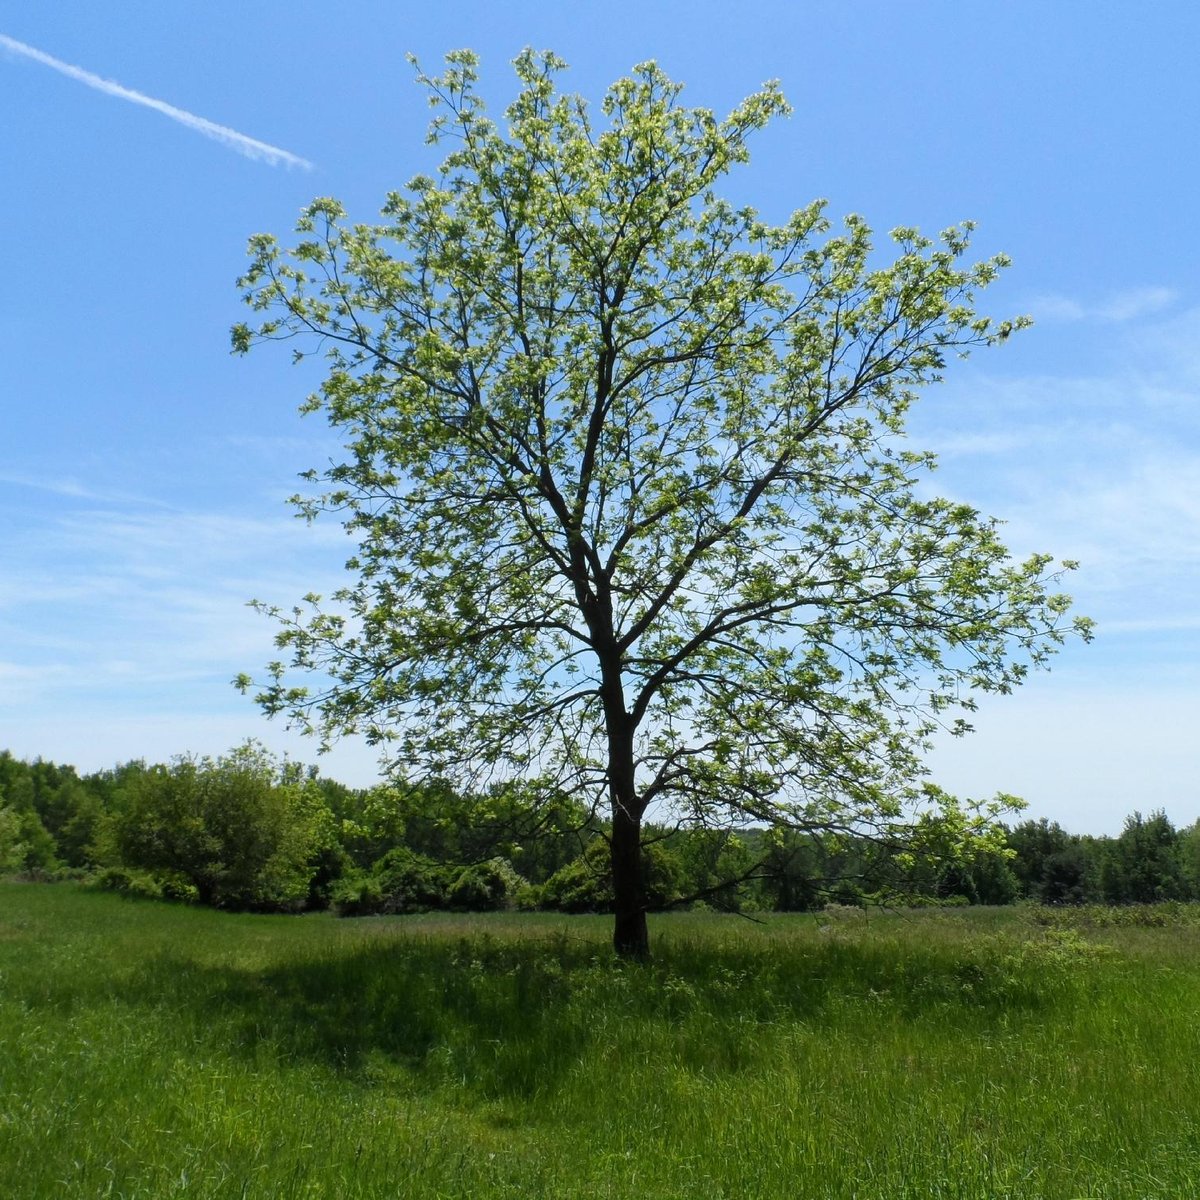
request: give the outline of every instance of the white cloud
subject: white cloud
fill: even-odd
[[[1097,301],[1088,303],[1069,297],[1051,294],[1032,297],[1024,306],[1036,320],[1072,322],[1090,321],[1120,323],[1131,321],[1160,312],[1171,305],[1178,297],[1172,289],[1160,286],[1143,286],[1112,293]]]
[[[273,624],[246,606],[252,596],[289,606],[309,590],[330,591],[346,582],[341,565],[351,545],[335,521],[308,526],[280,512],[278,517],[95,504],[85,498],[94,490],[86,486],[69,496],[79,502],[4,533],[0,554],[6,565],[0,580],[0,746],[21,757],[46,757],[91,771],[135,758],[164,761],[180,753],[219,754],[252,736],[300,761],[316,761],[318,744],[264,718],[250,698],[239,695],[231,683],[238,671],[258,672],[275,655]],[[356,786],[378,779],[377,750],[348,738],[320,761],[323,772]]]
[[[1127,349],[1131,366],[1147,384],[1146,393],[1162,410],[1176,413],[1195,428],[1197,413],[1197,398],[1200,394],[1200,307],[1193,307],[1162,321],[1138,328],[1119,344]]]
[[[1097,315],[1105,321],[1122,322],[1157,313],[1170,306],[1176,300],[1176,293],[1171,289],[1159,286],[1153,286],[1132,289],[1114,294],[1096,308]]]
[[[0,468],[0,484],[16,488],[39,491],[67,498],[119,504],[137,504],[163,508],[169,507],[164,501],[132,493],[97,487],[89,483],[84,483],[72,477],[53,476],[39,477]]]
[[[0,33],[0,47],[45,66],[92,89],[158,112],[172,120],[228,147],[245,157],[275,165],[311,169],[313,164],[289,151],[258,140],[230,128],[211,121],[67,63],[6,35]]]
[[[940,456],[989,455],[1000,455],[1009,454],[1028,445],[1035,431],[1026,429],[1021,431],[980,433],[944,433],[938,438],[937,451]]]
[[[942,468],[928,483],[929,492],[949,496],[1004,519],[1000,537],[1019,556],[1038,551],[1080,561],[1082,567],[1064,578],[1061,589],[1074,595],[1076,610],[1097,620],[1097,643],[1067,656],[1088,664],[1097,702],[1105,711],[1092,717],[1108,745],[1126,745],[1119,698],[1129,686],[1172,688],[1200,696],[1200,625],[1195,598],[1200,594],[1200,311],[1192,310],[1159,321],[1116,330],[1089,363],[1096,373],[1008,377],[981,374],[976,368],[951,376],[951,384],[928,392],[912,410],[913,442],[939,452]],[[1169,754],[1161,758],[1158,795],[1188,795],[1200,763],[1192,759],[1190,777]],[[1029,683],[1049,695],[1047,712],[1060,702],[1060,679]],[[1076,762],[1084,750],[1062,749],[1064,761]],[[1111,768],[1121,779],[1146,767]],[[988,768],[998,765],[1005,752],[997,747]],[[1063,713],[1078,707],[1076,697],[1067,697]],[[976,739],[969,739],[964,754],[974,753]],[[1033,719],[1021,738],[1036,734]]]
[[[1040,295],[1029,300],[1024,306],[1036,320],[1081,321],[1086,316],[1087,310],[1079,302],[1064,296],[1052,295]]]
[[[49,720],[65,698],[91,694],[93,706],[102,711],[126,693],[144,698],[158,689],[204,709],[217,695],[252,712],[249,702],[233,700],[229,681],[241,670],[253,671],[274,656],[272,623],[246,607],[252,597],[288,605],[311,589],[330,591],[345,582],[341,568],[350,544],[336,524],[308,526],[282,515],[276,520],[204,512],[125,511],[83,504],[5,539],[6,572],[0,582],[0,655],[8,666],[0,675],[0,708],[6,724],[30,703],[41,704]]]
[[[1105,635],[1200,631],[1200,613],[1189,615],[1183,615],[1161,620],[1143,619],[1113,620],[1105,623]]]

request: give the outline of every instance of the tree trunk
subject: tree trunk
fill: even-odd
[[[641,821],[644,805],[637,793],[634,747],[634,725],[626,711],[622,682],[622,662],[611,628],[611,608],[606,599],[601,615],[588,623],[599,628],[595,635],[602,676],[602,692],[608,747],[608,785],[612,819],[611,859],[615,920],[613,942],[615,953],[625,959],[645,960],[649,958],[649,949],[641,842]]]
[[[615,952],[621,958],[643,960],[649,959],[649,947],[642,863],[640,819],[623,807],[615,806],[611,846],[615,920],[613,942]]]

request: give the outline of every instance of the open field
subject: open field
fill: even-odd
[[[1060,918],[1046,927],[1017,909],[771,918],[763,926],[732,918],[683,913],[654,920],[655,963],[617,966],[608,955],[605,919],[531,916],[337,920],[233,915],[126,900],[67,886],[1,884],[0,889],[0,1195],[11,1198],[310,1197],[740,1197],[1174,1200],[1200,1193],[1200,926],[1189,909],[1166,915],[1159,929]]]

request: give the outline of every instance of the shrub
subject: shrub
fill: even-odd
[[[613,899],[609,846],[603,838],[595,838],[581,856],[558,871],[540,888],[540,907],[573,913],[612,911]],[[679,866],[677,858],[661,845],[652,844],[642,847],[647,906],[652,910],[667,908],[679,899]]]
[[[506,860],[500,858],[462,868],[448,867],[405,847],[398,847],[385,854],[368,873],[357,873],[346,876],[332,885],[331,896],[333,907],[338,916],[346,917],[382,914],[406,914],[450,907],[462,911],[488,911],[508,906],[518,893],[531,889]]]
[[[0,873],[17,872],[50,871],[57,867],[54,840],[46,830],[36,812],[31,808],[22,809],[14,806],[0,807]]]
[[[526,882],[505,859],[497,857],[484,863],[469,866],[460,870],[448,889],[447,899],[450,907],[462,911],[491,911],[508,907],[512,899]]]
[[[445,908],[447,901],[448,884],[447,870],[432,860],[402,846],[389,852],[375,864],[372,873],[382,895],[382,912],[399,914]]]
[[[511,898],[512,907],[521,912],[535,911],[544,907],[543,903],[542,886],[525,881],[516,889]]]
[[[340,917],[353,917],[375,915],[383,912],[384,897],[378,880],[369,875],[353,874],[341,878],[331,886],[331,901],[334,912]]]
[[[110,829],[105,832],[120,863],[183,880],[201,902],[221,907],[295,911],[306,906],[320,857],[331,845],[332,820],[317,788],[302,782],[259,746],[250,743],[220,758],[179,758],[169,767],[142,768],[123,778]]]
[[[89,886],[104,891],[114,892],[131,898],[160,900],[164,898],[163,888],[160,882],[149,872],[123,867],[109,867],[98,872],[92,877]]]
[[[169,871],[157,874],[155,878],[161,888],[162,898],[174,902],[192,904],[199,902],[199,891],[183,873]]]

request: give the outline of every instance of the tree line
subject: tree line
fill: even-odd
[[[166,765],[135,761],[89,775],[45,760],[23,761],[0,751],[0,873],[47,879],[84,878],[110,890],[239,910],[295,912],[330,908],[345,916],[447,909],[478,911],[506,908],[609,913],[613,906],[609,827],[603,817],[566,794],[550,805],[514,784],[466,795],[443,782],[353,789],[249,743],[216,758],[181,757]],[[729,911],[806,911],[831,903],[925,902],[996,905],[1025,900],[1047,904],[1127,904],[1200,899],[1200,822],[1178,830],[1164,813],[1132,813],[1118,837],[1071,834],[1045,818],[1000,828],[1003,836],[958,855],[932,843],[911,845],[904,853],[852,831],[819,835],[760,825],[733,831],[648,824],[642,854],[649,910],[702,905]]]

